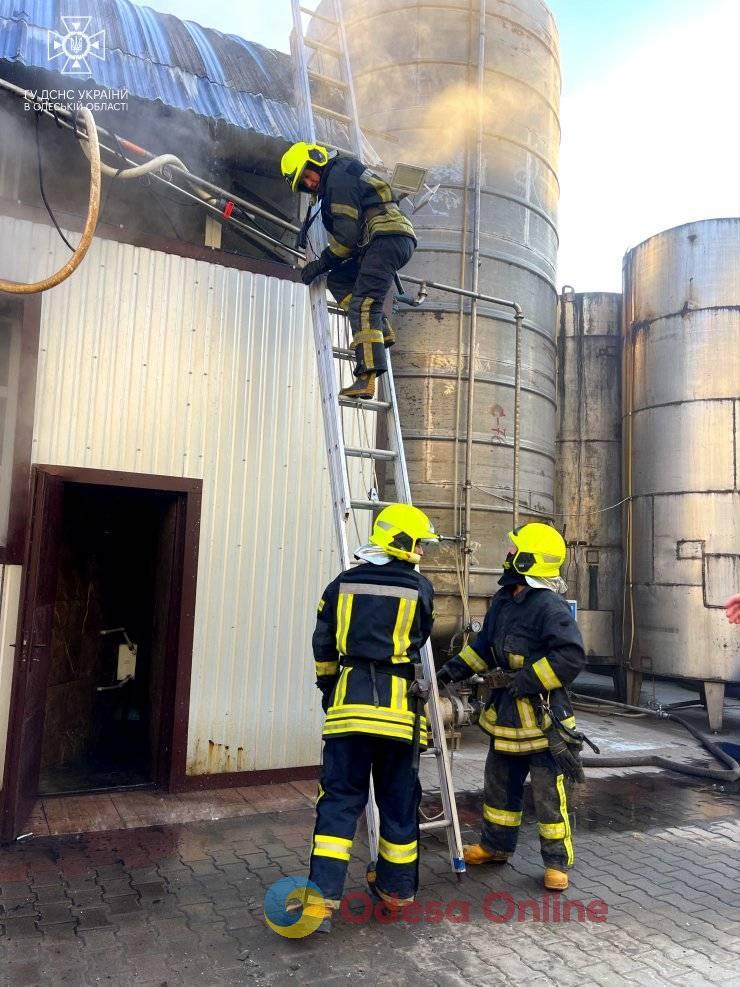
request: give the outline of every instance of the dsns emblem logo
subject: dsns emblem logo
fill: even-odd
[[[319,888],[311,882],[303,878],[285,876],[269,887],[264,900],[264,912],[267,925],[276,933],[287,938],[303,938],[313,933],[322,922],[321,907],[310,910],[319,914],[306,914],[305,904],[321,905],[324,900]]]
[[[76,17],[64,16],[60,18],[66,33],[48,30],[48,62],[58,59],[64,59],[60,72],[66,75],[90,75],[92,72],[89,59],[94,58],[105,61],[106,53],[105,30],[94,33],[87,33],[92,17]]]

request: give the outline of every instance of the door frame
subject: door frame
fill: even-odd
[[[198,557],[202,495],[202,479],[134,473],[121,471],[39,464],[32,467],[32,491],[36,486],[35,479],[40,472],[64,482],[169,493],[176,496],[176,513],[172,571],[175,578],[170,596],[164,678],[166,685],[162,697],[162,721],[157,758],[156,787],[166,791],[182,790],[186,774],[186,764]],[[11,795],[18,789],[21,760],[19,740],[25,705],[24,681],[19,663],[21,649],[16,647],[16,660],[13,671],[3,786],[0,796],[0,818],[3,839],[13,839],[15,835],[15,800]],[[31,608],[28,583],[29,561],[35,546],[31,544],[34,525],[29,523],[21,585],[16,641],[21,643],[28,624]],[[29,506],[35,518],[42,505],[34,502]]]

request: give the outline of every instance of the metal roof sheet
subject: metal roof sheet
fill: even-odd
[[[78,0],[72,9],[59,0],[0,0],[0,59],[57,74],[61,63],[48,57],[49,31],[65,33],[62,16],[91,17],[88,32],[106,31],[105,59],[90,58],[90,76],[66,76],[71,87],[90,81],[112,89],[124,87],[141,100],[159,101],[173,108],[186,110],[273,138],[292,141],[300,138],[296,112],[290,104],[293,95],[290,57],[234,35],[225,34],[124,0]]]

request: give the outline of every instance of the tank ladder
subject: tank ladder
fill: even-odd
[[[350,522],[360,542],[368,536],[374,512],[387,505],[377,495],[387,471],[392,470],[396,502],[412,503],[390,355],[387,372],[379,378],[379,400],[340,399],[338,392],[353,358],[346,314],[328,304],[324,278],[314,281],[309,290],[337,542],[343,569],[351,566],[347,527]],[[328,0],[319,14],[301,6],[300,0],[291,0],[293,19],[291,43],[297,110],[303,138],[367,161],[371,150],[364,144],[359,122],[340,0]],[[442,807],[441,817],[421,824],[421,831],[444,831],[447,837],[451,867],[458,875],[465,871],[459,822],[431,646],[427,641],[420,654],[424,676],[429,684],[428,714],[433,746],[424,756],[433,757],[437,766]],[[372,790],[367,812],[368,835],[373,860],[378,858],[378,818]],[[323,247],[324,230],[319,222],[312,224],[312,253],[317,255]],[[303,16],[312,19],[317,37],[305,34]],[[388,441],[385,448],[377,448],[379,435]]]

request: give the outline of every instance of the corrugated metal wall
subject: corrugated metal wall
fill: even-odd
[[[43,298],[33,454],[33,462],[204,478],[189,735],[188,773],[279,768],[318,762],[320,714],[310,646],[316,602],[324,584],[337,572],[327,470],[306,289],[301,285],[108,241],[96,241],[78,273]],[[0,218],[0,269],[5,277],[25,282],[57,269],[69,254],[53,229]]]

